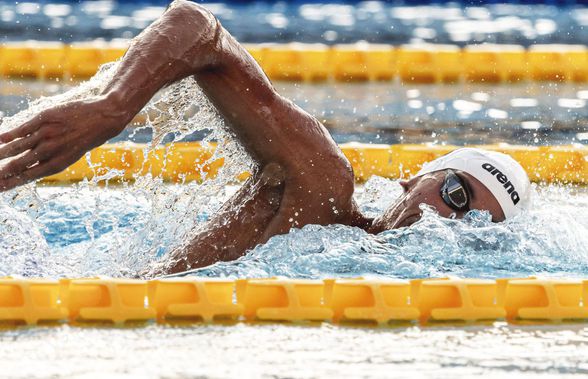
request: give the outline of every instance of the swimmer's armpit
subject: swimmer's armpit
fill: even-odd
[[[75,162],[86,152],[120,133],[160,88],[205,69],[213,71],[217,57],[217,40],[220,27],[218,21],[210,12],[195,4],[181,0],[174,2],[160,18],[138,36],[119,64],[113,77],[101,95],[60,105],[42,112],[27,122],[10,131],[0,134],[0,159],[14,158],[0,170],[0,190],[7,190],[39,178],[59,172]]]

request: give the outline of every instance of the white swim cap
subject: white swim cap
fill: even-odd
[[[520,212],[525,206],[529,197],[530,182],[526,173],[520,164],[506,154],[474,148],[461,148],[425,164],[416,176],[446,169],[455,169],[468,173],[478,180],[494,195],[501,207],[506,218],[511,218]]]

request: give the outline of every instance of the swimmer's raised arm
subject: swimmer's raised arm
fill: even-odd
[[[214,45],[218,36],[215,32],[216,22],[211,14],[180,0],[173,3],[161,17],[136,38],[120,63],[112,80],[100,95],[60,105],[44,111],[19,127],[0,135],[0,159],[21,155],[0,169],[0,189],[6,190],[47,175],[59,172],[77,160],[86,152],[120,133],[124,128],[158,90],[166,85],[212,66],[218,57],[215,53]]]
[[[287,169],[298,170],[310,161],[320,165],[322,158],[329,156],[337,158],[340,153],[326,131],[318,121],[276,93],[263,72],[253,59],[220,24],[208,10],[194,3],[181,0],[174,2],[162,16],[136,38],[120,63],[111,81],[100,95],[48,109],[22,125],[0,135],[0,158],[17,157],[0,170],[0,189],[5,190],[60,171],[75,162],[86,152],[120,133],[160,88],[186,77],[193,75],[246,149],[261,166],[274,162]]]

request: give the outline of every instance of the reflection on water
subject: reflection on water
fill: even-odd
[[[318,85],[314,86],[277,83],[277,88],[287,97],[291,98],[305,109],[325,122],[340,142],[358,140],[364,142],[387,143],[410,143],[487,144],[502,142],[533,145],[552,144],[586,143],[588,139],[586,134],[588,122],[587,92],[584,85],[552,83],[523,83],[516,85],[489,85],[477,84],[445,85],[418,85],[395,83],[337,84],[330,86]]]
[[[474,84],[442,85],[420,85],[395,83],[359,83],[355,84],[333,83],[312,85],[278,82],[274,84],[278,91],[324,122],[338,143],[353,141],[390,144],[397,143],[488,144],[499,142],[536,145],[588,143],[588,86],[581,84],[547,83],[526,83],[506,85]],[[25,81],[0,82],[0,112],[9,115],[26,108],[29,100],[44,96],[59,94],[71,86],[54,83],[44,83]],[[113,141],[128,139],[144,143],[151,142],[152,134],[150,129],[131,128]],[[193,131],[187,140],[200,140],[207,137],[211,130],[204,128],[187,128]],[[215,123],[210,117],[203,119],[201,115],[190,120],[196,123]],[[145,117],[137,117],[137,124],[145,124]],[[192,90],[186,87],[184,97]],[[173,139],[169,136],[162,141],[168,142]]]
[[[513,219],[499,224],[492,223],[488,214],[474,211],[463,220],[442,219],[431,210],[426,210],[424,218],[410,227],[371,235],[359,229],[340,225],[322,226],[310,225],[273,238],[265,244],[257,247],[237,261],[220,263],[191,273],[200,276],[261,277],[280,275],[291,277],[314,278],[368,275],[408,278],[451,275],[491,278],[540,274],[566,276],[588,276],[588,195],[584,188],[536,187],[531,208]],[[181,186],[159,186],[156,194],[134,186],[125,189],[75,188],[40,188],[40,200],[32,206],[33,199],[24,196],[17,200],[7,201],[2,209],[0,275],[11,273],[37,276],[132,275],[153,260],[165,259],[165,254],[202,226],[208,218],[237,187],[228,187],[225,192],[209,198],[207,202],[192,202],[199,186],[194,184]],[[394,181],[373,177],[364,187],[358,189],[356,198],[364,213],[373,216],[380,214],[400,193],[400,186]]]
[[[585,358],[588,352],[588,329],[581,325],[515,326],[496,323],[488,326],[434,327],[409,327],[374,329],[342,327],[327,325],[308,327],[280,325],[190,326],[181,327],[152,325],[144,328],[109,328],[73,327],[39,328],[0,332],[0,363],[5,377],[26,379],[35,378],[251,378],[438,378],[475,377],[502,378],[512,376],[519,378],[552,378],[585,377],[588,373]]]
[[[588,38],[588,8],[582,5],[562,6],[535,4],[482,4],[478,1],[475,6],[464,6],[458,2],[417,6],[397,2],[365,1],[356,3],[284,2],[257,2],[214,2],[202,4],[212,10],[226,28],[242,42],[297,42],[350,43],[360,41],[397,44],[426,42],[463,45],[482,42],[527,45],[541,43],[587,44]],[[90,1],[70,2],[66,4],[23,2],[0,0],[0,40],[36,40],[83,41],[101,38],[108,40],[134,37],[165,10],[166,1],[160,1],[158,7],[140,2]]]

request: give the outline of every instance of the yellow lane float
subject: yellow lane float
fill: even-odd
[[[420,313],[414,302],[411,302],[411,283],[401,280],[373,280],[357,278],[359,279],[330,279],[324,280],[325,286],[324,302],[333,312],[333,322],[346,322],[369,321],[374,322],[380,325],[385,325],[392,321],[417,321]]]
[[[401,324],[434,324],[440,322],[477,322],[481,321],[534,322],[560,322],[568,320],[588,320],[588,280],[547,278],[465,279],[453,277],[409,280],[365,278],[310,280],[275,278],[231,280],[189,277],[146,280],[114,279],[104,277],[54,280],[5,277],[0,280],[0,322],[5,324],[86,323],[105,322],[120,326],[128,322],[172,322],[178,319],[186,321],[210,323],[225,320],[252,322],[300,322],[364,323],[382,326]]]
[[[45,178],[43,182],[56,183],[65,183],[94,178],[99,181],[109,180],[130,181],[141,175],[149,174],[160,177],[165,181],[177,183],[194,180],[200,181],[215,176],[224,163],[222,159],[212,159],[215,145],[210,143],[187,142],[161,146],[151,150],[145,145],[126,143],[102,146],[94,150],[62,172]],[[405,178],[416,173],[424,163],[458,148],[450,145],[415,145],[411,144],[391,145],[383,145],[348,143],[339,146],[352,164],[358,182],[365,181],[374,175],[390,178]],[[588,147],[581,145],[549,146],[519,146],[503,144],[477,146],[486,149],[498,151],[508,154],[520,163],[534,182],[572,184],[588,184]],[[244,173],[238,179],[244,179],[248,175]]]
[[[68,310],[69,320],[80,322],[96,321],[101,322],[111,322],[120,326],[128,321],[144,321],[156,318],[156,311],[151,307],[145,307],[145,299],[147,295],[148,283],[144,281],[125,279],[90,278],[86,279],[62,279],[59,283],[61,290],[60,294],[61,306]]]
[[[243,307],[243,317],[247,320],[272,321],[289,321],[294,322],[307,321],[324,321],[332,318],[332,311],[323,303],[324,293],[324,285],[322,281],[316,280],[294,280],[275,278],[267,279],[250,279],[236,280],[236,295],[238,303]]]
[[[504,45],[492,44],[470,45],[463,48],[453,45],[417,44],[399,46],[361,43],[340,45],[290,43],[286,44],[269,44],[245,45],[249,52],[260,64],[271,79],[281,80],[315,82],[328,80],[347,81],[361,81],[392,80],[399,77],[402,81],[424,83],[470,81],[477,82],[508,82],[524,80],[537,81],[561,81],[588,82],[588,47],[581,45],[533,45],[526,49],[519,45]],[[123,56],[128,46],[128,42],[105,42],[101,41],[78,43],[68,45],[57,42],[28,41],[16,43],[7,43],[0,45],[0,76],[44,78],[56,77],[81,79],[91,77],[102,64],[115,60]]]
[[[17,277],[0,278],[0,322],[13,321],[17,321],[30,325],[34,325],[40,322],[55,322],[67,319],[67,310],[59,300],[61,294],[59,282],[54,280],[36,279],[25,279]]]
[[[170,278],[153,280],[148,283],[148,303],[155,309],[158,321],[178,319],[199,319],[205,322],[210,322],[223,319],[238,319],[243,313],[243,305],[233,303],[233,297],[235,286],[235,282],[223,279],[194,280],[186,278]]]

